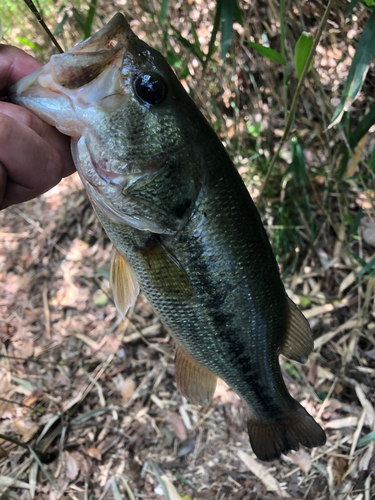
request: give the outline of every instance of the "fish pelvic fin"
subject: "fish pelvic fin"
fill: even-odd
[[[291,450],[298,450],[300,444],[308,448],[311,448],[324,445],[326,441],[326,436],[324,430],[313,418],[299,403],[296,402],[296,409],[289,414],[286,418],[271,422],[256,420],[250,417],[248,421],[248,431],[251,445],[254,452],[259,459],[265,461],[272,461],[280,458],[281,453],[286,454]]]
[[[132,306],[136,299],[140,289],[134,273],[127,261],[118,251],[114,246],[112,257],[110,272],[110,282],[114,297],[114,301],[117,308],[124,320],[128,310]]]
[[[148,247],[138,249],[138,253],[144,262],[145,269],[148,274],[150,279],[161,295],[167,299],[173,299],[179,304],[183,304],[189,302],[194,296],[194,290],[188,275],[181,263],[173,253],[154,235],[149,243]]]
[[[283,344],[281,348],[280,353],[290,359],[297,361],[301,363],[305,363],[314,346],[313,338],[310,326],[306,318],[289,297],[288,296],[289,318],[286,336]]]
[[[190,403],[198,405],[206,405],[210,403],[213,397],[215,391],[217,379],[217,375],[203,367],[190,357],[182,348],[178,346],[176,351],[175,364],[176,382],[179,389],[183,395],[187,398]]]

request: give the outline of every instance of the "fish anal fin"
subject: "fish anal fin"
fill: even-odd
[[[285,339],[280,351],[286,357],[297,361],[301,363],[305,363],[314,346],[312,334],[308,321],[290,298],[288,298],[289,314],[289,318],[287,332]]]
[[[120,254],[115,247],[113,250],[110,273],[110,281],[114,297],[114,301],[117,308],[122,317],[125,318],[128,310],[133,304],[135,301],[139,292],[139,286],[134,273],[130,266],[124,257]]]
[[[324,445],[326,441],[326,436],[324,430],[315,421],[311,415],[300,405],[296,402],[298,406],[296,411],[292,412],[289,417],[271,422],[256,420],[250,417],[248,421],[248,431],[251,445],[254,452],[259,459],[265,461],[272,461],[280,458],[281,453],[286,454],[291,450],[298,450],[300,444],[308,448],[311,448]]]
[[[155,287],[162,296],[167,299],[173,299],[182,304],[190,301],[194,294],[193,287],[185,270],[180,262],[166,246],[155,237],[153,237],[148,246],[138,249],[138,253],[142,258],[144,262],[146,271]]]
[[[177,385],[182,394],[187,398],[190,403],[198,405],[206,405],[210,403],[213,397],[216,387],[217,377],[214,373],[203,367],[195,361],[178,346],[175,359],[175,368]]]

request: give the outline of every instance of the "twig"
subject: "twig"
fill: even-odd
[[[323,17],[321,22],[313,45],[305,65],[295,93],[287,119],[283,134],[276,152],[275,152],[265,178],[259,194],[258,200],[261,199],[267,183],[271,174],[273,168],[277,160],[282,147],[285,141],[288,136],[293,122],[299,96],[301,92],[303,84],[314,56],[316,48],[319,43],[330,12],[333,0],[329,0]]]

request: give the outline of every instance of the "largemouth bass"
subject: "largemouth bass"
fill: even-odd
[[[178,344],[175,363],[177,386],[190,402],[200,405],[208,404],[213,396],[218,375],[241,397],[249,410],[248,429],[252,449],[260,459],[270,461],[302,445],[312,447],[323,445],[326,439],[324,431],[297,401],[290,396],[283,379],[278,359],[279,353],[303,363],[313,348],[312,334],[308,322],[286,294],[271,247],[254,204],[241,178],[218,137],[188,95],[163,56],[136,37],[122,14],[117,14],[102,30],[64,54],[53,56],[48,64],[20,81],[11,89],[12,100],[29,109],[72,138],[72,152],[77,169],[99,219],[116,249],[112,261],[111,280],[116,304],[123,317],[138,294],[138,284]]]

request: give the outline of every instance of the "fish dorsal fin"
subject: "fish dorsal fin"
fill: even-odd
[[[139,286],[134,273],[127,261],[118,251],[114,246],[111,264],[110,275],[110,281],[113,292],[115,304],[121,316],[125,319],[128,309],[132,306],[136,299],[139,292]]]
[[[312,334],[308,321],[290,298],[288,296],[289,315],[289,319],[286,337],[283,344],[280,353],[290,359],[292,359],[302,363],[306,362],[308,356],[313,349],[314,346]]]
[[[193,296],[194,291],[188,275],[180,262],[166,246],[155,237],[149,243],[147,247],[137,250],[144,261],[146,271],[150,279],[155,287],[162,296],[167,299],[174,299],[180,304],[189,302]]]
[[[176,384],[183,395],[187,398],[190,403],[198,405],[206,405],[210,403],[213,397],[216,387],[217,377],[214,373],[203,367],[195,361],[178,346],[175,359]]]

